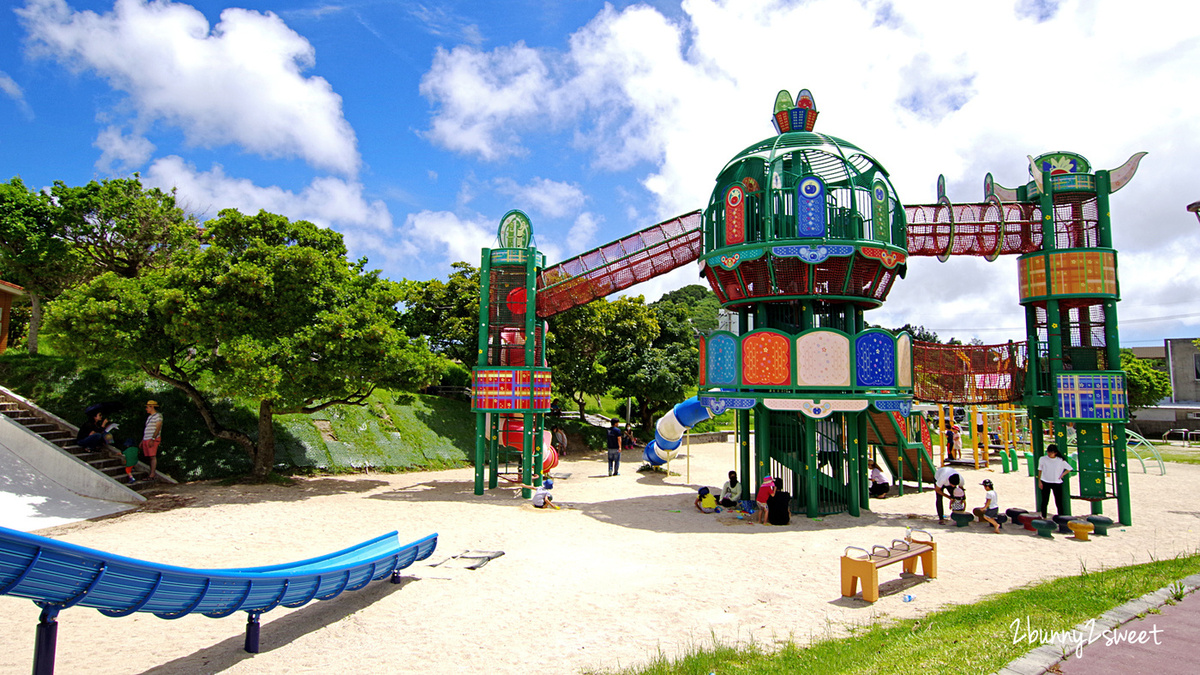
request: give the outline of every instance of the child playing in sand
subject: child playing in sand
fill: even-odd
[[[718,511],[717,504],[717,500],[715,496],[708,487],[703,487],[698,490],[698,495],[695,501],[695,505],[698,510],[703,513],[714,513]]]
[[[549,508],[558,509],[559,507],[553,504],[552,496],[550,493],[553,487],[553,479],[545,479],[540,487],[538,487],[533,496],[533,506],[536,508]]]
[[[1002,527],[996,518],[999,511],[998,498],[993,486],[993,482],[989,479],[985,479],[981,484],[985,489],[985,503],[983,507],[977,507],[973,509],[973,513],[979,520],[987,522],[992,525],[994,533],[999,533]]]
[[[757,519],[760,524],[766,524],[767,520],[768,506],[767,502],[774,493],[776,489],[774,479],[770,476],[763,478],[763,482],[756,496],[757,510]]]

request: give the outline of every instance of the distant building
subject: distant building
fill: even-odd
[[[1194,338],[1165,339],[1163,346],[1133,348],[1134,354],[1140,358],[1156,361],[1156,367],[1170,375],[1172,395],[1155,406],[1141,409],[1133,412],[1134,428],[1149,437],[1156,438],[1173,429],[1200,430],[1200,350],[1194,344]]]

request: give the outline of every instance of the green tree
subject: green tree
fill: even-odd
[[[555,315],[549,319],[549,329],[546,341],[547,362],[552,369],[553,387],[558,394],[576,403],[581,419],[585,411],[586,396],[600,396],[608,391],[607,369],[601,362],[601,356],[607,346],[607,300],[600,299]]]
[[[47,195],[28,189],[18,176],[5,183],[0,183],[0,275],[25,288],[30,301],[30,315],[28,326],[27,348],[30,354],[38,354],[38,339],[44,304],[81,279],[85,269],[76,251],[63,237],[58,215],[60,210]]]
[[[695,283],[665,294],[651,306],[670,304],[680,305],[686,308],[690,322],[697,331],[705,332],[717,329],[720,304],[715,294],[707,287]]]
[[[614,383],[622,395],[636,397],[642,428],[652,428],[653,419],[684,399],[688,390],[697,385],[698,351],[693,323],[686,307],[672,304],[656,305],[652,307],[653,315],[645,330],[650,339],[647,345],[628,348],[626,369],[628,373],[623,379]],[[652,335],[649,326],[654,328]]]
[[[47,328],[58,349],[88,365],[127,363],[187,394],[213,435],[235,443],[250,453],[255,477],[264,478],[274,466],[274,415],[313,412],[338,404],[362,404],[377,385],[414,389],[434,382],[445,362],[429,352],[423,340],[411,341],[395,328],[400,286],[364,269],[365,261],[348,262],[340,233],[264,212],[251,217],[228,209],[207,224],[207,247],[193,254],[179,256],[171,265],[129,278],[110,272],[62,295],[47,314]],[[246,398],[258,404],[257,433],[225,427],[215,416],[209,402],[213,396]]]
[[[1150,361],[1138,358],[1131,349],[1120,349],[1121,368],[1126,373],[1127,401],[1129,413],[1142,408],[1154,406],[1163,399],[1171,395],[1171,383],[1169,375],[1156,369]]]
[[[908,323],[898,329],[893,329],[890,331],[894,334],[904,331],[909,333],[914,341],[932,343],[936,344],[940,342],[937,333],[928,329],[922,325],[915,325]]]
[[[446,282],[436,279],[423,282],[407,282],[403,297],[405,309],[399,325],[410,336],[425,336],[434,351],[473,368],[477,361],[479,316],[480,271],[466,262],[456,262],[451,265],[454,270]]]
[[[145,189],[135,173],[133,178],[92,181],[85,185],[72,187],[57,180],[50,191],[57,206],[62,236],[95,266],[94,275],[110,271],[124,277],[136,277],[142,270],[165,266],[173,252],[192,250],[198,243],[200,230],[196,221],[177,206],[173,192],[165,192],[156,188]]]

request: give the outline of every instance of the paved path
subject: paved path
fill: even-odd
[[[1159,675],[1192,674],[1200,672],[1200,661],[1197,657],[1196,646],[1200,638],[1200,592],[1193,592],[1176,604],[1161,607],[1161,614],[1147,613],[1144,619],[1136,619],[1097,639],[1083,649],[1080,658],[1073,654],[1060,665],[1061,672],[1068,675]]]
[[[0,526],[26,532],[124,511],[133,507],[129,504],[111,502],[82,496],[69,490],[33,467],[15,454],[6,445],[0,444]]]

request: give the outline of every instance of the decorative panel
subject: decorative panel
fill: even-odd
[[[826,198],[824,181],[815,176],[809,176],[800,180],[797,186],[796,213],[798,237],[824,237],[826,233],[827,218],[826,213]]]
[[[872,218],[873,240],[885,242],[890,242],[890,227],[888,191],[886,183],[880,179],[875,179],[872,188]]]
[[[806,333],[796,339],[796,386],[851,387],[850,362],[850,345],[848,336],[834,330],[820,330]]]
[[[912,387],[912,372],[913,368],[912,359],[912,341],[910,336],[906,333],[901,333],[896,340],[897,376],[897,385],[901,387]]]
[[[782,334],[768,331],[748,333],[742,340],[742,382],[746,385],[786,386],[791,383],[790,350],[788,338]]]
[[[707,378],[708,386],[724,386],[737,384],[737,339],[730,333],[715,333],[709,337],[707,347]]]
[[[551,374],[548,370],[510,369],[500,369],[491,368],[475,370],[474,374],[473,393],[473,410],[549,410],[551,399]]]
[[[1124,375],[1115,373],[1071,373],[1056,375],[1057,407],[1056,413],[1058,417],[1066,419],[1106,420],[1126,420],[1126,387]]]
[[[725,197],[725,238],[724,245],[729,246],[744,243],[745,239],[745,227],[744,206],[745,196],[742,186],[734,185],[727,189]]]
[[[857,387],[896,387],[896,373],[895,342],[891,336],[882,332],[867,332],[855,338],[855,358]]]

